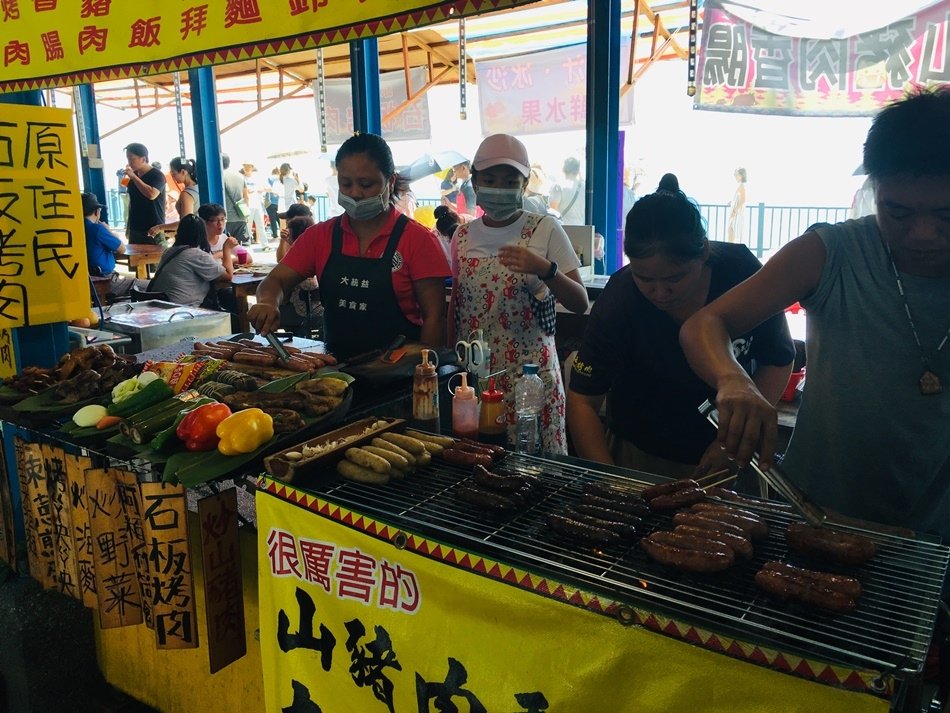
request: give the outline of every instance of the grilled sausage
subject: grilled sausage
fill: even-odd
[[[457,465],[470,467],[477,465],[481,465],[487,468],[491,467],[492,463],[491,457],[485,454],[459,450],[454,448],[444,450],[442,456],[445,461]]]
[[[783,573],[789,576],[796,576],[813,582],[820,587],[843,593],[856,599],[862,595],[862,588],[860,582],[854,578],[840,575],[801,568],[776,561],[767,561],[762,565],[763,570]]]
[[[658,531],[640,540],[641,546],[650,558],[660,563],[688,571],[706,573],[723,571],[731,566],[735,560],[735,553],[726,544],[712,540],[687,536],[671,532]]]
[[[612,545],[621,542],[621,535],[611,530],[578,521],[569,517],[557,514],[550,514],[547,519],[547,523],[552,530],[571,538],[579,538],[589,542],[604,545]]]
[[[608,499],[619,499],[628,500],[634,502],[642,502],[641,495],[635,491],[620,487],[611,485],[604,483],[593,482],[584,484],[583,489],[584,493]]]
[[[715,520],[706,516],[701,512],[692,512],[687,511],[674,513],[672,520],[674,525],[682,525],[729,533],[741,537],[748,537],[747,532],[735,524],[720,520]]]
[[[695,504],[705,498],[705,494],[703,490],[697,486],[696,488],[679,489],[667,494],[662,494],[649,499],[648,504],[651,509],[659,511],[664,511],[673,510]]]
[[[448,448],[453,446],[455,442],[454,438],[413,430],[407,430],[406,435],[417,439],[425,443],[427,442],[436,444],[444,448]]]
[[[765,520],[754,513],[746,510],[704,502],[694,504],[690,509],[690,512],[698,513],[707,518],[731,523],[741,528],[754,539],[766,538],[768,534],[768,526]]]
[[[585,504],[626,512],[634,515],[643,516],[649,515],[650,511],[644,504],[633,501],[619,500],[612,500],[592,495],[584,495],[579,502]]]
[[[867,537],[828,528],[817,528],[801,523],[793,523],[788,526],[786,538],[789,549],[794,553],[823,560],[835,564],[847,566],[856,566],[864,563],[873,557],[877,551],[875,543]]]
[[[374,471],[381,474],[388,474],[392,466],[386,459],[356,446],[345,450],[345,458],[360,466]]]
[[[252,350],[244,350],[234,353],[231,360],[237,363],[241,363],[262,366],[274,366],[278,363],[276,355],[272,355]]]
[[[830,610],[839,613],[849,613],[854,611],[856,604],[854,598],[845,593],[821,587],[811,580],[789,574],[784,572],[768,570],[763,568],[755,574],[755,584],[768,593],[783,599],[792,599],[807,605]]]
[[[572,508],[577,512],[589,516],[611,521],[622,522],[631,525],[639,525],[642,519],[631,513],[622,511],[583,503],[579,503]]]
[[[291,356],[287,361],[281,362],[282,366],[290,370],[298,372],[309,372],[315,369],[314,365],[311,361],[300,359],[295,356]]]
[[[383,458],[389,462],[391,467],[399,470],[405,473],[411,469],[408,460],[399,454],[387,449],[372,445],[364,445],[360,448],[370,453]]]
[[[416,455],[421,455],[426,452],[424,445],[420,440],[400,434],[391,432],[381,433],[381,438],[395,444],[408,451]]]
[[[745,559],[751,559],[754,554],[752,545],[750,540],[743,536],[718,530],[706,529],[694,526],[681,524],[675,526],[673,532],[696,537],[701,537],[721,542],[727,545],[739,556]]]
[[[457,443],[476,447],[491,453],[494,459],[502,459],[506,454],[506,450],[502,447],[497,445],[484,443],[470,439],[462,438]],[[456,445],[452,447],[459,447]]]
[[[417,465],[417,461],[416,456],[401,448],[395,444],[378,437],[374,437],[371,442],[371,445],[389,450],[401,456],[409,463],[410,467],[413,467]]]
[[[498,455],[492,450],[474,442],[458,440],[452,447],[451,449],[487,455],[493,462],[500,459]]]
[[[483,489],[463,485],[456,488],[453,493],[456,498],[479,507],[503,513],[515,512],[519,509],[520,503],[511,497]]]
[[[513,492],[522,488],[527,482],[525,479],[515,475],[500,474],[490,471],[485,467],[481,465],[475,465],[473,469],[473,475],[475,480],[479,485],[494,491],[505,492]]]
[[[641,497],[645,500],[651,500],[657,496],[668,495],[681,490],[694,489],[700,489],[700,485],[697,481],[690,479],[680,479],[674,481],[655,485],[648,487],[641,492]]]
[[[587,514],[572,509],[561,513],[570,519],[580,523],[586,524],[615,532],[623,538],[628,539],[635,538],[638,534],[637,523],[631,523],[619,520],[598,517]]]
[[[382,474],[364,467],[344,458],[337,463],[337,471],[345,478],[359,483],[380,485],[388,483],[390,478],[390,474]]]

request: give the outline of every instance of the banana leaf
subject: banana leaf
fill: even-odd
[[[74,403],[64,404],[58,399],[54,391],[55,386],[26,398],[12,405],[13,410],[23,413],[44,413],[66,415],[70,415],[84,406],[97,403],[105,405],[110,400],[110,394],[103,394]]]
[[[120,432],[118,424],[100,430],[96,426],[84,427],[77,426],[71,419],[57,430],[65,437],[63,438],[79,445],[91,446],[103,444],[110,438]]]
[[[301,442],[335,426],[344,420],[353,400],[353,390],[348,388],[339,406],[327,413],[315,418],[305,420],[305,427],[295,432],[276,435],[258,449],[250,453],[224,457],[217,449],[206,452],[180,452],[170,456],[165,463],[163,481],[182,484],[191,487],[218,478],[237,474],[238,469],[244,472],[254,471],[261,472],[263,468],[263,457],[275,451],[288,447],[294,443]]]

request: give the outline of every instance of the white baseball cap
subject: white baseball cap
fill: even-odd
[[[472,163],[474,170],[481,171],[499,165],[508,165],[519,171],[526,179],[530,175],[530,164],[526,147],[516,138],[507,134],[494,134],[484,139],[477,150]]]

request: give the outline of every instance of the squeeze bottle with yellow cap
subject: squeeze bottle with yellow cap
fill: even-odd
[[[467,384],[467,372],[461,372],[461,384],[453,391],[452,408],[452,434],[457,438],[465,438],[477,441],[478,436],[479,414],[479,407],[474,388]]]
[[[489,377],[488,390],[482,391],[478,430],[478,440],[482,442],[507,447],[507,430],[505,414],[504,395],[502,391],[496,389],[494,377]]]
[[[439,416],[439,397],[438,390],[437,363],[430,363],[429,359],[432,352],[428,349],[421,349],[422,362],[415,367],[413,383],[412,414],[414,427],[433,433],[440,433]]]

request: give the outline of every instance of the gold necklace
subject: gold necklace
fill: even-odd
[[[923,348],[911,313],[902,281],[890,250],[889,246],[885,243],[886,250],[899,291],[903,301],[910,328],[917,346],[923,366],[923,371],[918,383],[919,392],[923,395],[936,395],[942,393],[943,387],[939,376],[932,368]],[[936,349],[935,356],[940,353],[950,337],[950,329],[949,327]]]

